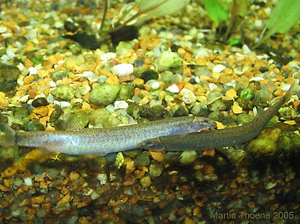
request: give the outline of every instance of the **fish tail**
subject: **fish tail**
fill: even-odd
[[[16,143],[15,133],[8,125],[4,123],[0,123],[0,146],[7,147],[13,146],[17,144]]]

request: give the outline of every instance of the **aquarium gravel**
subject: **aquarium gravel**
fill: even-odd
[[[0,1],[0,122],[8,123],[15,131],[28,131],[81,130],[85,128],[113,127],[153,121],[175,116],[204,116],[216,121],[218,129],[233,127],[247,123],[275,102],[277,97],[284,95],[293,83],[298,83],[300,74],[299,33],[299,22],[287,33],[273,35],[254,51],[250,48],[258,41],[276,1],[254,1],[249,6],[247,16],[243,17],[240,26],[232,33],[230,41],[222,41],[222,24],[215,23],[209,18],[201,0],[193,0],[182,9],[170,15],[157,16],[148,21],[135,21],[138,28],[138,37],[119,42],[108,35],[97,40],[104,10],[104,1],[50,0],[32,0]],[[24,147],[0,147],[0,223],[150,223],[182,223],[186,224],[207,223],[295,223],[300,220],[300,175],[299,98],[300,88],[296,86],[292,97],[278,112],[259,136],[247,144],[215,150],[171,152],[132,150],[104,155],[91,155],[75,156]],[[121,18],[127,1],[109,1],[103,32]]]

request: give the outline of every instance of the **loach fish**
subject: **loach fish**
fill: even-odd
[[[40,148],[52,151],[56,151],[67,154],[77,155],[97,153],[103,155],[109,153],[128,150],[137,148],[137,144],[147,139],[168,135],[182,134],[186,133],[197,132],[206,129],[215,128],[216,126],[215,122],[207,118],[197,117],[174,117],[151,122],[108,128],[97,128],[85,129],[78,131],[43,131],[21,132],[14,133],[12,129],[7,124],[1,123],[0,126],[0,144],[7,147],[13,145]]]
[[[183,134],[170,136],[162,136],[147,140],[142,142],[138,145],[140,149],[153,150],[177,151],[194,150],[202,150],[216,148],[233,146],[247,142],[254,138],[262,131],[265,126],[269,121],[277,112],[284,103],[289,100],[293,92],[294,85],[292,85],[286,95],[282,97],[272,106],[267,110],[261,114],[257,116],[254,120],[244,125],[237,127],[232,128],[211,130],[198,133]]]

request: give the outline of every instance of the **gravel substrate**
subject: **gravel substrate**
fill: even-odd
[[[216,121],[219,129],[233,127],[247,123],[275,102],[277,97],[283,96],[293,83],[298,83],[300,74],[299,33],[299,21],[287,35],[280,34],[272,36],[266,43],[255,51],[249,49],[257,42],[272,8],[272,1],[256,1],[249,8],[249,14],[232,36],[243,41],[240,45],[230,46],[219,42],[215,26],[204,11],[201,1],[192,1],[185,9],[170,16],[155,18],[139,27],[138,38],[113,45],[108,38],[97,39],[97,33],[100,27],[103,10],[101,1],[60,0],[56,1],[15,0],[11,2],[1,1],[0,28],[0,121],[9,124],[15,131],[29,131],[78,130],[96,127],[111,127],[179,116],[204,116]],[[295,223],[300,220],[300,174],[299,99],[300,89],[296,85],[293,97],[278,112],[259,136],[247,144],[221,149],[229,157],[225,159],[217,150],[170,152],[143,151],[138,149],[101,156],[97,155],[75,156],[16,146],[0,148],[0,223],[150,223]],[[125,2],[110,1],[104,32],[117,17]],[[5,139],[0,138],[0,145],[6,145]]]

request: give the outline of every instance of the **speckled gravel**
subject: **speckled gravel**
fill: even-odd
[[[0,121],[9,123],[14,130],[70,130],[95,127],[109,127],[166,118],[172,116],[204,116],[216,120],[219,128],[232,127],[249,122],[256,115],[274,102],[273,98],[283,95],[293,83],[299,81],[300,60],[299,47],[299,23],[286,35],[277,35],[269,39],[264,46],[253,53],[248,46],[257,41],[272,7],[271,1],[253,2],[241,27],[234,33],[234,37],[244,39],[246,45],[228,46],[216,41],[216,32],[199,1],[193,1],[184,10],[167,17],[160,17],[140,27],[138,39],[121,43],[114,47],[107,41],[96,47],[87,41],[80,44],[68,38],[79,23],[94,35],[100,27],[103,7],[101,1],[45,1],[11,1],[1,1],[0,24]],[[223,150],[229,155],[230,162],[213,150],[202,152],[153,152],[134,150],[101,156],[73,156],[56,153],[49,153],[42,150],[12,147],[0,147],[1,174],[0,181],[0,223],[156,223],[294,223],[300,219],[300,176],[299,169],[300,148],[298,104],[300,90],[297,86],[291,100],[283,107],[258,138],[267,139],[274,144],[272,156],[257,149],[254,140],[244,146],[229,147]],[[108,11],[108,22],[112,21],[119,13],[124,4],[117,1],[110,1],[112,5]]]

